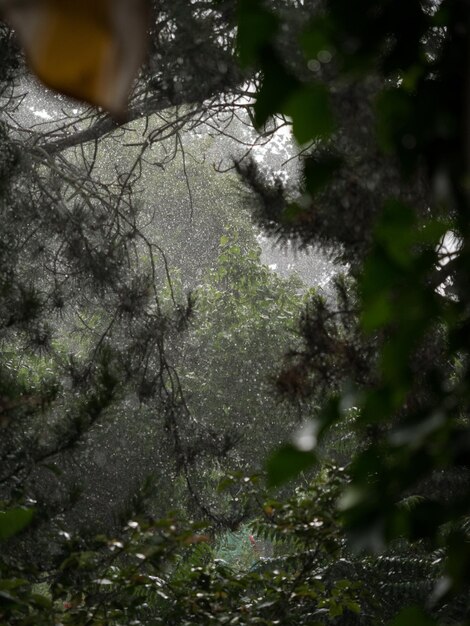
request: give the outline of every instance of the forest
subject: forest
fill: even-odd
[[[470,626],[470,3],[461,0],[0,0],[0,561],[0,626]]]

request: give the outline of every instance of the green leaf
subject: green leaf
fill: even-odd
[[[20,603],[19,599],[7,592],[3,591],[0,590],[0,604],[4,604],[4,601],[7,600],[8,602],[19,603]]]
[[[379,143],[386,152],[390,152],[403,147],[399,143],[409,135],[410,140],[413,140],[413,131],[414,127],[413,112],[413,101],[411,96],[401,89],[386,90],[380,95],[377,102],[378,122],[377,128]]]
[[[50,609],[52,608],[52,604],[51,600],[43,595],[39,594],[32,594],[31,596],[31,600],[33,601],[35,605],[41,607],[41,608]]]
[[[23,579],[16,578],[14,579],[4,579],[0,580],[0,590],[11,590],[15,589],[19,587],[23,587],[29,584],[27,580]]]
[[[385,385],[381,388],[371,391],[366,397],[366,401],[360,416],[361,423],[377,423],[384,420],[391,415],[393,411],[397,410],[404,401],[408,390],[407,386],[398,382],[391,388]]]
[[[452,231],[452,225],[450,222],[446,222],[439,219],[434,220],[428,220],[419,231],[416,235],[416,239],[421,243],[436,246],[447,231]]]
[[[390,315],[388,308],[387,300],[390,296],[390,289],[396,285],[401,275],[399,269],[390,257],[382,248],[376,248],[369,256],[365,263],[363,274],[360,280],[360,286],[364,309],[362,316],[362,322],[369,331],[381,325],[387,320]]]
[[[271,42],[278,29],[279,21],[277,17],[265,9],[259,0],[240,0],[238,4],[238,22],[237,45],[240,64],[244,67],[256,63],[259,59],[260,51]]]
[[[421,608],[415,607],[407,607],[401,611],[397,617],[390,623],[390,626],[436,626],[436,622],[424,613]]]
[[[335,124],[333,114],[330,106],[329,95],[328,91],[325,85],[318,83],[313,83],[300,89],[296,90],[286,102],[282,109],[283,113],[291,117],[293,122],[293,132],[295,137],[301,145],[315,139],[329,137],[335,129]]]
[[[258,93],[257,100],[254,106],[255,116],[255,124],[259,127],[266,123],[270,116],[283,111],[285,104],[288,100],[300,87],[300,83],[296,78],[289,74],[273,52],[267,51],[263,56],[263,81]]]
[[[313,452],[300,450],[291,444],[287,444],[276,451],[270,458],[267,463],[267,480],[269,486],[277,486],[297,476],[302,472],[312,467],[316,462],[316,456]]]
[[[376,297],[369,300],[361,315],[361,320],[362,326],[365,332],[370,332],[383,326],[390,322],[392,319],[393,314],[391,306],[390,297],[389,293],[379,293]]]
[[[304,54],[307,59],[315,59],[319,53],[324,50],[329,50],[332,46],[328,31],[330,27],[329,18],[325,16],[315,20],[300,37],[300,41]]]
[[[28,509],[18,508],[2,512],[0,512],[0,541],[4,541],[17,534],[32,522],[34,514],[34,509]]]
[[[359,603],[355,601],[351,600],[347,600],[345,603],[346,606],[349,610],[358,615],[361,613],[361,607]]]
[[[410,383],[411,373],[408,362],[410,350],[414,343],[406,334],[395,337],[392,341],[387,342],[382,349],[381,361],[381,368],[384,378],[389,382],[396,383],[397,385]]]
[[[410,207],[396,200],[390,200],[385,204],[383,214],[376,229],[376,240],[387,252],[394,261],[399,265],[403,267],[409,266],[413,259],[412,252],[413,245],[416,239],[416,218],[414,213]]]

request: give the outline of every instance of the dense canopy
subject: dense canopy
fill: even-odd
[[[470,609],[469,260],[469,10],[466,0],[318,0],[162,0],[146,3],[147,53],[130,95],[125,119],[118,96],[110,112],[43,91],[30,74],[14,30],[0,22],[0,297],[0,624],[134,625],[138,624],[395,625],[469,624]],[[297,275],[279,276],[260,261],[263,232],[282,248],[310,254],[308,286]],[[113,51],[130,42],[128,28],[112,31]],[[280,172],[270,170],[280,140],[286,153]],[[62,89],[96,103],[95,85],[86,84],[83,92]],[[23,32],[5,4],[4,10],[32,61]],[[337,264],[333,273],[321,254]]]

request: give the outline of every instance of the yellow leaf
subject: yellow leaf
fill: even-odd
[[[25,51],[30,67],[48,87],[92,104],[102,106],[116,116],[122,116],[125,111],[129,92],[144,56],[146,45],[146,32],[148,21],[146,0],[0,0],[0,6],[6,19],[15,30]]]

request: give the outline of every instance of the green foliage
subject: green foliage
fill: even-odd
[[[215,266],[209,273],[204,284],[195,293],[195,322],[187,334],[180,369],[182,383],[188,394],[190,408],[195,418],[215,433],[225,434],[228,453],[230,449],[230,440],[238,442],[235,448],[233,461],[228,458],[225,463],[234,463],[234,469],[245,469],[248,473],[257,469],[269,446],[280,443],[297,419],[287,408],[272,397],[271,382],[277,373],[273,365],[281,359],[290,342],[294,339],[294,321],[302,302],[302,284],[294,278],[287,280],[281,279],[260,263],[260,250],[249,240],[245,242],[237,232],[229,231],[220,238],[219,254]]]
[[[237,31],[239,44],[239,49],[240,63],[243,65],[248,65],[256,62],[260,53],[265,45],[269,45],[273,36],[276,32],[278,27],[278,21],[275,16],[264,8],[261,2],[246,0],[241,0],[238,4],[238,27]]]
[[[407,626],[410,624],[415,624],[418,626],[432,626],[436,623],[430,618],[420,609],[416,607],[410,607],[402,611],[397,618],[395,618],[391,624],[391,626]]]
[[[235,531],[231,531],[222,533],[215,548],[215,557],[222,560],[224,565],[226,565],[235,571],[247,571],[259,558],[256,551],[250,543],[249,538],[252,531],[249,525],[243,524]]]
[[[214,537],[207,525],[185,522],[177,515],[159,520],[136,515],[113,537],[97,536],[88,540],[63,533],[62,556],[55,569],[46,573],[19,570],[14,562],[0,558],[1,573],[9,572],[0,582],[0,615],[11,626],[57,622],[72,625],[113,626],[124,623],[195,625],[202,623],[251,623],[300,625],[345,623],[372,626],[386,623],[412,598],[424,598],[441,572],[441,558],[427,558],[417,546],[412,556],[403,549],[402,556],[385,556],[375,559],[349,553],[336,502],[348,479],[345,472],[334,467],[325,468],[320,475],[287,498],[266,500],[255,519],[233,531],[219,533]]]
[[[464,490],[448,499],[440,492],[408,509],[397,506],[403,496],[418,493],[436,472],[468,474],[468,372],[457,375],[451,364],[459,354],[468,363],[468,296],[469,256],[467,142],[463,112],[467,106],[467,96],[457,68],[468,67],[468,7],[465,2],[443,2],[438,6],[416,1],[390,2],[328,0],[300,35],[305,61],[325,81],[320,88],[326,90],[352,78],[370,84],[375,80],[375,112],[377,136],[369,139],[395,158],[402,173],[396,189],[385,189],[377,212],[363,228],[364,246],[363,256],[353,253],[354,274],[359,286],[359,311],[363,333],[374,341],[378,367],[358,385],[354,373],[343,378],[340,396],[328,401],[316,420],[320,441],[329,424],[343,420],[343,408],[352,396],[358,408],[357,424],[371,438],[350,464],[351,483],[341,501],[343,517],[358,547],[378,548],[401,536],[427,538],[433,546],[445,545],[449,586],[454,590],[468,587],[467,535],[443,535],[443,524],[455,523],[468,513],[468,493]],[[320,93],[318,80],[293,67],[278,54],[279,41],[264,35],[257,59],[263,77],[255,109],[263,111],[257,122],[264,122],[268,116],[286,112],[285,102],[295,97],[299,105],[291,108],[294,132],[300,143],[333,133],[332,113],[321,95],[321,106],[301,93]],[[293,208],[281,193],[276,194],[277,214],[268,215],[286,234],[294,231],[305,244],[316,239],[315,229],[322,228],[328,217],[318,209],[342,175],[336,163],[317,179],[315,167],[307,160],[302,202]],[[269,474],[276,483],[303,470],[309,453],[287,446],[270,459]],[[305,334],[306,356],[302,361],[305,377],[320,370],[317,364],[331,352],[331,344],[313,352],[318,343],[314,336]],[[439,266],[438,250],[444,233],[452,231],[460,242],[459,253],[445,272]],[[410,185],[417,190],[421,183],[434,189],[426,196],[425,209],[400,200],[401,191]],[[416,609],[399,617],[396,623],[432,623]],[[265,190],[252,172],[245,172],[248,182],[268,206],[269,191]],[[444,274],[455,286],[453,298],[445,298],[438,287]],[[244,38],[249,42],[252,58],[256,53],[254,29],[248,39],[246,24],[238,42],[243,54]],[[328,144],[312,144],[312,154],[330,151]],[[337,97],[335,114],[341,118],[345,108]],[[338,144],[345,146],[345,130],[337,135]],[[275,72],[290,79],[275,84]],[[279,217],[289,211],[290,225]],[[330,71],[320,69],[323,62],[330,63]],[[278,33],[282,30],[283,19],[279,17]],[[365,341],[358,332],[355,341]]]
[[[0,512],[0,541],[4,541],[17,534],[30,524],[34,515],[34,509],[15,508]]]
[[[295,477],[301,472],[310,468],[315,465],[317,460],[315,455],[310,451],[300,450],[293,445],[287,444],[278,450],[272,455],[267,464],[268,482],[269,486],[276,486],[289,479]]]
[[[167,211],[155,246],[140,236],[129,171],[124,186],[113,152],[100,173],[103,183],[90,179],[97,149],[85,158],[87,175],[77,179],[75,166],[58,176],[58,166],[35,165],[41,149],[28,161],[18,148],[16,134],[1,126],[1,294],[0,419],[5,497],[10,503],[0,515],[0,621],[13,625],[224,624],[349,625],[463,623],[468,619],[469,525],[469,236],[467,92],[462,76],[468,75],[468,2],[445,0],[439,5],[416,0],[328,0],[318,3],[239,1],[237,55],[258,86],[253,118],[260,128],[276,115],[288,116],[306,157],[298,193],[267,183],[255,166],[236,166],[260,201],[256,219],[277,237],[332,247],[350,267],[350,280],[336,280],[336,300],[310,293],[298,327],[293,321],[304,301],[299,283],[280,280],[260,265],[251,230],[242,219],[225,234],[232,202],[216,204],[187,254],[196,262],[212,240],[211,261],[191,273],[177,257],[191,229],[188,182],[200,176],[200,167],[179,163],[185,174],[175,185],[175,212]],[[140,401],[162,420],[148,432],[170,444],[174,458],[158,461],[175,500],[183,500],[184,482],[190,487],[185,515],[160,520],[138,515],[112,538],[65,533],[58,542],[65,497],[60,493],[54,510],[45,505],[23,510],[27,494],[63,491],[65,480],[56,460],[77,449],[102,418],[120,411],[133,419]],[[221,36],[220,23],[232,25],[233,5],[218,1],[210,20],[198,4],[168,3],[159,38],[168,30],[169,53],[158,59],[158,78],[149,65],[143,73],[160,101],[178,104],[186,87],[186,102],[200,102],[216,93],[225,66],[225,85],[241,84],[241,76],[217,49],[219,39],[232,43],[233,27]],[[262,508],[259,481],[248,475],[306,413],[312,418],[309,434],[279,448],[268,460],[268,483],[272,488],[297,477],[295,490],[270,493]],[[25,557],[42,524],[51,540],[47,561]],[[211,178],[193,198],[228,198],[226,180]],[[151,171],[144,174],[145,200],[142,222],[153,221]],[[439,245],[446,232],[453,232],[460,245],[454,255],[443,256]],[[273,556],[259,554],[245,538],[247,519],[256,543],[273,547]],[[240,471],[225,491],[213,495],[226,467]],[[2,30],[1,48],[9,59],[2,80],[14,66],[10,36]],[[150,132],[148,145],[169,126],[179,139],[179,127],[161,119]],[[159,289],[171,266],[180,270],[179,285]],[[195,510],[210,514],[212,528],[186,521]],[[173,234],[170,264],[153,252]],[[346,471],[324,464],[329,451],[348,466]],[[79,325],[84,334],[74,349],[67,333]],[[196,300],[182,304],[184,288],[197,286]],[[283,398],[292,397],[294,404],[279,403],[269,383],[274,381]],[[174,82],[175,67],[184,50],[184,70]],[[168,169],[167,145],[155,161]],[[183,7],[185,29],[173,30]],[[206,56],[204,81],[195,68]],[[452,298],[445,295],[444,280],[452,281]],[[49,318],[63,316],[54,334]],[[189,341],[183,346],[177,336],[184,327]],[[116,183],[108,184],[107,174],[116,167]],[[41,468],[49,469],[51,483],[42,480]],[[81,324],[70,322],[78,310]],[[171,344],[171,362],[163,348]],[[37,281],[38,266],[47,269]]]
[[[334,120],[331,110],[329,101],[328,92],[325,86],[319,83],[312,83],[300,90],[296,91],[286,103],[283,108],[283,112],[292,118],[294,136],[300,144],[305,144],[313,140],[330,136],[334,130]]]
[[[237,38],[239,55],[242,64],[257,64],[261,69],[263,77],[254,108],[256,125],[261,126],[274,114],[280,112],[292,118],[294,135],[301,144],[315,139],[329,137],[334,129],[334,120],[329,105],[328,90],[320,83],[303,84],[284,63],[274,45],[274,39],[278,32],[280,22],[273,13],[267,10],[261,0],[239,2],[239,26]]]

